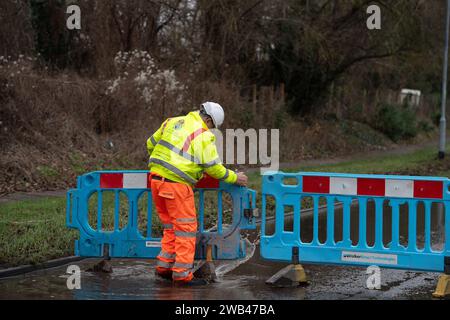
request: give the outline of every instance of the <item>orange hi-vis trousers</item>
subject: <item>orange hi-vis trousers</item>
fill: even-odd
[[[159,274],[167,274],[172,273],[172,279],[175,281],[190,281],[193,277],[192,270],[194,261],[197,223],[194,195],[192,188],[186,184],[163,181],[166,179],[159,177],[163,180],[157,180],[150,177],[151,183],[152,196],[157,211],[164,228],[161,244],[161,251],[157,258],[157,265],[156,269]]]

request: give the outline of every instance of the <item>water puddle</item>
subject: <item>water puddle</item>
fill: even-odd
[[[252,242],[247,238],[246,241],[246,255],[244,258],[233,261],[222,262],[216,263],[216,274],[219,279],[219,280],[223,278],[224,275],[230,272],[248,261],[254,256],[257,245],[256,246],[256,241]]]

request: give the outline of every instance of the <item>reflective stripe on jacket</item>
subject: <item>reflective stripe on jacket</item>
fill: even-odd
[[[167,119],[161,126],[147,141],[147,148],[150,156],[149,163],[149,170],[171,180],[184,183],[191,185],[195,184],[202,176],[204,171],[213,178],[222,180],[228,183],[235,183],[237,179],[236,173],[224,167],[220,160],[215,143],[215,136],[208,128],[198,112],[191,112],[186,116],[171,118]]]

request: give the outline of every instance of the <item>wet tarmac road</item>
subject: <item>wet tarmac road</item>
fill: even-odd
[[[366,268],[360,267],[313,265],[303,265],[310,282],[309,286],[292,288],[276,288],[267,286],[264,282],[287,264],[264,261],[259,257],[259,246],[251,245],[246,259],[242,261],[215,262],[220,281],[206,286],[196,287],[176,288],[168,281],[154,277],[154,260],[112,260],[113,273],[109,274],[94,273],[85,271],[101,260],[95,259],[88,259],[75,263],[81,268],[81,290],[68,290],[66,283],[69,274],[66,273],[67,266],[38,271],[24,275],[6,279],[0,279],[0,299],[160,299],[167,300],[176,299],[197,300],[220,299],[230,300],[241,299],[259,300],[272,299],[306,300],[313,299],[375,299],[380,300],[401,299],[431,299],[440,274],[436,273],[421,272],[387,269],[381,268],[381,290],[369,290],[366,286],[367,279]],[[305,215],[304,229],[306,238],[310,237],[312,230],[312,217]],[[438,248],[443,241],[436,232],[434,238]],[[352,234],[358,235],[357,223],[352,223]],[[352,222],[357,216],[357,207],[352,209]],[[404,244],[406,228],[402,228],[400,235]],[[388,232],[383,242],[388,244],[391,240]],[[255,244],[255,232],[248,235]],[[336,209],[337,218],[342,214],[342,210]],[[374,236],[368,231],[368,241]],[[368,215],[373,214],[372,210],[368,210]],[[321,215],[319,219],[324,220],[325,216]],[[287,225],[292,222],[287,219]],[[391,223],[386,219],[386,224]]]
[[[439,274],[385,269],[381,269],[381,290],[370,290],[366,288],[367,275],[366,268],[333,266],[303,265],[311,283],[307,287],[285,288],[274,288],[264,284],[266,280],[285,265],[281,263],[265,262],[260,259],[258,248],[250,260],[227,273],[222,275],[220,281],[206,286],[185,288],[174,288],[170,282],[156,278],[153,273],[154,261],[134,260],[113,260],[113,274],[98,274],[84,271],[99,260],[91,259],[77,262],[81,269],[81,290],[69,290],[66,285],[68,274],[66,274],[67,266],[44,270],[21,276],[0,280],[0,299],[161,299],[165,300],[178,299],[197,300],[220,299],[230,300],[239,299],[288,299],[292,300],[315,299],[432,299],[431,294],[435,288]],[[231,268],[229,263],[217,263],[218,272],[224,268]]]

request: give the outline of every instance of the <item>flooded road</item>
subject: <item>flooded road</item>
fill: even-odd
[[[367,277],[365,268],[332,266],[304,265],[310,283],[307,287],[287,288],[274,288],[264,284],[267,279],[282,268],[286,264],[261,261],[257,247],[253,257],[248,261],[220,277],[220,282],[198,287],[174,288],[170,282],[154,277],[154,261],[134,260],[113,260],[113,274],[101,274],[84,271],[98,261],[97,259],[87,259],[77,263],[81,269],[81,290],[69,290],[66,285],[68,274],[66,274],[67,266],[44,270],[12,278],[0,280],[0,299],[161,299],[168,300],[177,299],[198,300],[221,299],[229,300],[238,299],[291,299],[295,300],[312,299],[430,299],[437,283],[439,274],[385,269],[381,271],[382,290],[370,290],[366,288]],[[229,267],[228,263],[216,263],[218,270]]]
[[[381,269],[381,290],[370,290],[366,288],[367,275],[366,268],[342,266],[304,265],[310,284],[304,287],[288,288],[276,288],[267,286],[264,282],[287,264],[264,261],[260,258],[258,242],[253,240],[254,244],[249,247],[247,261],[215,262],[220,281],[206,286],[196,287],[175,287],[168,281],[156,278],[154,274],[154,260],[112,260],[113,274],[100,274],[85,271],[101,260],[95,259],[88,259],[74,263],[81,268],[81,290],[69,290],[66,285],[67,277],[67,266],[38,271],[24,275],[0,280],[0,299],[157,299],[169,300],[174,299],[200,300],[221,299],[229,300],[240,299],[288,299],[292,300],[315,299],[431,299],[440,274],[432,273],[385,269]],[[305,214],[305,237],[308,238],[312,231],[308,226],[312,224],[312,217]],[[357,223],[352,223],[352,234],[358,234]],[[357,218],[357,210],[352,210],[352,221]],[[391,240],[388,232],[384,240],[388,244]],[[257,233],[251,233],[249,239],[255,239]],[[338,217],[342,210],[335,210]],[[402,243],[405,238],[401,231]],[[368,232],[368,242],[372,233]],[[437,233],[435,239],[440,239]],[[322,214],[320,220],[325,218]]]

